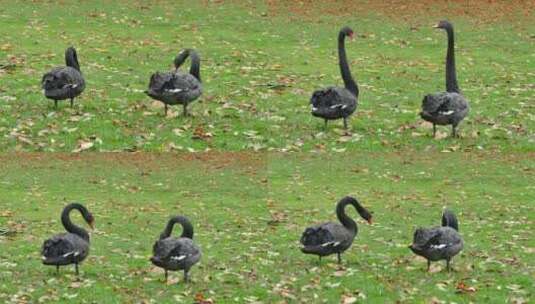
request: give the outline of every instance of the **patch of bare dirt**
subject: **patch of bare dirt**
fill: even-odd
[[[0,169],[7,164],[17,164],[17,167],[30,170],[33,168],[40,168],[49,166],[53,164],[61,163],[78,164],[82,166],[85,164],[95,164],[122,167],[133,166],[145,170],[157,170],[163,168],[177,168],[194,165],[199,165],[207,170],[214,170],[234,167],[247,171],[245,172],[256,174],[256,172],[264,170],[266,163],[266,159],[265,154],[252,152],[213,152],[191,153],[147,153],[141,152],[125,153],[88,152],[90,153],[8,153],[0,154]]]
[[[335,16],[353,16],[375,14],[395,20],[414,22],[425,21],[429,19],[439,19],[457,17],[465,17],[477,23],[489,23],[506,20],[517,21],[520,16],[532,18],[535,11],[535,1],[523,0],[500,1],[496,0],[470,0],[466,1],[460,0],[441,1],[427,0],[413,1],[391,0],[369,0],[355,1],[325,0],[321,1],[311,0],[292,1],[282,0],[267,0],[270,15],[291,15],[309,20],[318,19],[318,16],[330,15]]]

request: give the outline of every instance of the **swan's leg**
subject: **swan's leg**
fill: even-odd
[[[456,129],[457,125],[455,124],[453,124],[452,127],[452,137],[455,137],[453,138],[457,137],[457,134]]]
[[[343,119],[344,125],[344,129],[347,130],[348,128],[347,123],[347,119],[345,116]]]
[[[78,277],[79,273],[78,263],[75,263],[75,272]]]
[[[164,270],[165,274],[165,283],[167,283],[168,279],[168,273],[167,269]]]
[[[188,116],[187,107],[187,103],[184,103],[183,106],[183,115],[184,117]]]
[[[339,251],[337,254],[338,260],[338,264],[341,264],[341,254]]]
[[[450,258],[446,259],[446,267],[448,272],[450,272],[451,269],[450,264],[450,259],[448,259]]]
[[[431,265],[431,261],[429,260],[427,260],[427,272],[431,271],[430,270]]]
[[[327,126],[328,120],[326,119],[324,119],[324,130],[327,130]]]
[[[321,267],[321,262],[322,258],[320,254],[318,263]]]
[[[56,265],[56,274],[59,275],[59,265]]]
[[[73,102],[74,98],[70,98],[70,107],[73,108]]]
[[[433,138],[435,138],[436,134],[436,124],[433,123]]]
[[[185,283],[189,282],[188,270],[184,270],[184,281]]]
[[[54,100],[54,108],[57,109],[58,101],[59,100]]]
[[[164,113],[165,117],[167,117],[168,107],[168,105],[166,104],[164,104]]]

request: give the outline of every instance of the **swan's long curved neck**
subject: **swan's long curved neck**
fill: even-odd
[[[87,213],[86,209],[78,205],[72,204],[70,205],[69,205],[63,210],[61,218],[62,223],[66,230],[67,231],[71,233],[75,234],[81,237],[86,240],[89,240],[89,236],[88,232],[84,229],[72,223],[71,219],[70,218],[70,212],[74,209],[79,210],[82,214]]]
[[[70,50],[66,52],[65,57],[66,65],[80,71],[80,67],[78,61],[76,52],[74,50]]]
[[[350,199],[346,198],[344,198],[337,204],[336,213],[339,220],[342,224],[345,227],[356,234],[357,230],[358,230],[357,223],[346,214],[345,211],[346,206],[350,204],[355,204]]]
[[[342,78],[344,82],[345,88],[358,97],[359,92],[357,83],[356,83],[351,74],[347,59],[345,48],[345,33],[340,32],[338,39],[339,64]]]
[[[199,82],[201,82],[200,69],[200,58],[196,51],[192,50],[190,51],[191,63],[191,64],[189,73],[195,77]]]
[[[454,34],[452,27],[446,29],[447,34],[448,38],[448,46],[446,60],[446,92],[454,92],[458,93],[460,92],[457,81],[456,72],[455,61],[454,38]]]
[[[189,56],[191,59],[191,64],[189,72],[192,75],[200,82],[201,82],[200,70],[200,57],[196,51],[192,49],[185,49],[175,58],[174,62],[175,68],[178,69],[185,61]]]
[[[193,227],[189,220],[186,218],[182,216],[178,216],[171,218],[168,222],[166,227],[160,236],[160,239],[166,238],[170,236],[172,232],[173,228],[176,223],[179,223],[182,227],[182,232],[181,237],[189,238],[192,239],[193,237]]]

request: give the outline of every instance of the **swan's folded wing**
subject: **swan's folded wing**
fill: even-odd
[[[182,255],[191,256],[199,254],[200,252],[199,248],[192,242],[181,242],[179,246],[175,247],[171,252],[170,255],[173,256],[180,256]]]
[[[319,226],[308,227],[304,232],[300,240],[301,244],[305,246],[319,246],[330,243],[335,242],[335,238],[329,229],[324,225],[317,225]]]
[[[154,256],[158,256],[163,260],[167,259],[169,257],[170,253],[176,246],[176,240],[172,238],[166,238],[168,239],[159,240],[154,243],[153,248],[153,252]]]
[[[334,106],[343,106],[344,104],[343,100],[338,92],[335,87],[330,87],[321,89],[314,92],[310,100],[310,104],[315,108],[320,109],[328,109]]]
[[[174,89],[173,79],[173,75],[170,73],[164,73],[156,72],[151,76],[149,84],[149,90],[157,94],[161,94],[167,90]]]
[[[85,86],[85,82],[80,72],[70,67],[59,67],[45,74],[42,79],[42,87],[46,96],[50,98],[61,99],[76,96],[84,90]]]
[[[346,117],[355,111],[357,104],[357,98],[344,88],[334,87],[327,88],[315,91],[312,96],[310,102],[312,109],[312,114],[319,117],[335,119],[336,118]]]
[[[444,92],[439,93],[431,94],[426,95],[422,103],[422,109],[423,111],[432,115],[437,115],[448,116],[466,110],[468,105],[464,97],[460,94],[456,93]]]
[[[67,254],[75,254],[75,247],[72,241],[63,235],[57,235],[45,241],[42,248],[42,256],[45,258],[59,258],[63,257]]]
[[[422,247],[422,249],[427,250],[437,250],[439,251],[446,250],[463,242],[462,240],[457,232],[453,229],[449,227],[441,227],[433,230],[432,235]]]
[[[178,71],[174,74],[173,81],[173,93],[175,93],[177,98],[183,100],[190,100],[196,98],[202,94],[202,85],[193,75],[184,73]]]
[[[67,68],[63,68],[59,67],[61,68],[56,68],[49,72],[44,75],[42,79],[42,88],[46,90],[55,90],[62,89],[68,86],[73,84],[72,78],[68,72],[67,73]]]

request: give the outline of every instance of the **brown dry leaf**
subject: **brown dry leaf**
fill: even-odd
[[[74,153],[78,153],[91,148],[94,146],[94,143],[89,141],[80,141],[78,147],[75,149],[71,151]]]
[[[213,134],[209,132],[205,132],[203,127],[201,126],[197,126],[193,132],[192,139],[197,139],[204,140],[213,137]]]
[[[338,137],[340,138],[336,141],[342,143],[348,142],[352,140],[352,136],[348,135],[344,135],[340,137]]]
[[[440,304],[445,303],[445,302],[441,300],[436,297],[431,297],[433,298],[429,299],[429,301],[427,301],[427,303],[432,304]]]
[[[435,263],[433,264],[431,264],[431,266],[429,270],[429,273],[437,273],[441,271],[443,269],[438,265],[440,264]]]
[[[456,287],[456,292],[459,293],[471,293],[476,291],[476,289],[475,287],[466,285],[463,281],[462,281],[458,283]]]
[[[437,131],[435,135],[435,139],[442,140],[440,139],[444,139],[448,137],[448,133],[440,131]]]
[[[11,217],[13,216],[13,212],[9,210],[5,210],[0,212],[0,217]]]
[[[212,304],[215,302],[210,298],[205,298],[203,294],[199,292],[195,295],[194,302],[196,304]]]
[[[356,303],[358,299],[356,297],[352,296],[350,296],[342,295],[341,302],[343,304],[349,304]]]

